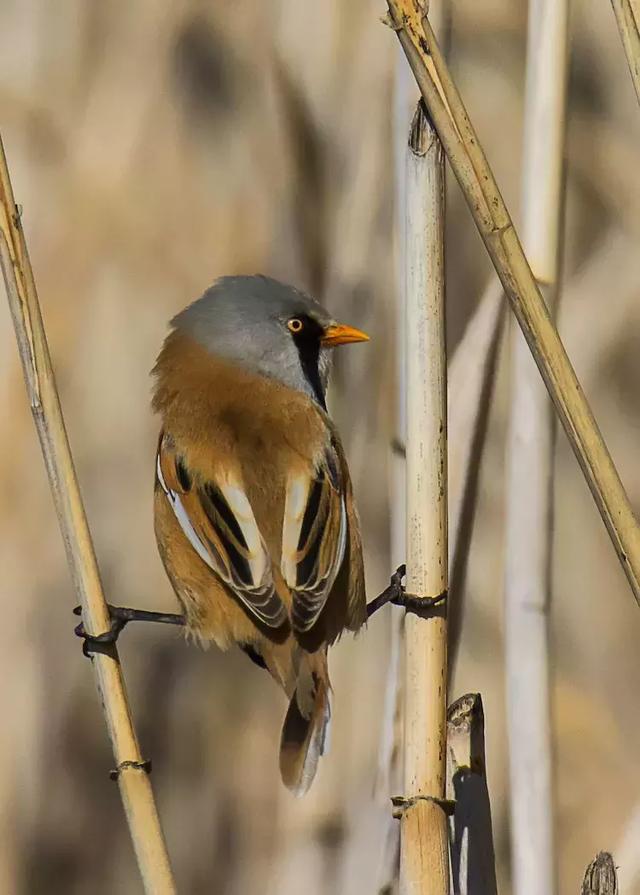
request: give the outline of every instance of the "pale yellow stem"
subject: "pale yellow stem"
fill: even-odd
[[[445,594],[448,586],[446,349],[445,338],[443,230],[444,226],[444,168],[442,146],[419,105],[412,128],[407,164],[406,295],[407,442],[406,455],[407,591],[426,599]],[[447,674],[447,638],[445,605],[426,613],[407,612],[405,626],[405,695],[404,784],[407,805],[401,816],[401,895],[445,895],[449,890],[447,817],[440,803],[445,793],[445,758]]]
[[[0,259],[31,407],[42,450],[72,577],[87,632],[99,634],[109,629],[109,615],[64,423],[33,276],[18,210],[15,203],[3,146],[0,139]],[[92,664],[116,764],[117,778],[142,879],[147,895],[171,895],[176,891],[150,782],[133,725],[119,659],[115,647],[107,653],[95,653]]]

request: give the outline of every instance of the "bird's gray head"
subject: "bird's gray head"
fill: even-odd
[[[177,330],[187,333],[212,354],[238,364],[246,369],[274,379],[293,389],[306,393],[324,407],[324,397],[329,377],[331,348],[339,344],[367,340],[368,336],[354,328],[337,324],[329,313],[316,301],[295,288],[265,276],[233,276],[220,278],[202,296],[173,319],[172,324]]]

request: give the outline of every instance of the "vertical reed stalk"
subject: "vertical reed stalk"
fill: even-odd
[[[444,163],[440,144],[419,103],[411,130],[407,167],[406,294],[407,431],[407,592],[429,599],[446,593],[448,584],[447,503],[447,445],[445,314],[444,301]],[[429,610],[407,613],[405,631],[405,684],[404,797],[401,824],[400,892],[404,895],[445,895],[449,892],[448,823],[442,800],[445,796],[447,659],[446,603]]]
[[[609,534],[636,600],[640,605],[640,531],[627,495],[532,273],[499,189],[419,0],[387,0],[390,13],[389,23],[396,32],[415,76],[432,120],[483,240],[558,413]]]
[[[83,621],[88,632],[98,634],[109,629],[109,617],[94,551],[65,428],[33,276],[23,232],[14,199],[3,146],[0,139],[0,259],[30,403],[44,458],[75,590],[82,605]],[[116,774],[145,891],[150,895],[171,895],[176,891],[150,782],[133,726],[121,668],[115,647],[94,655],[92,664],[116,763]]]
[[[638,102],[640,102],[640,7],[637,0],[611,0],[624,48]]]
[[[506,681],[510,776],[511,836],[513,883],[515,895],[552,895],[556,882],[553,789],[549,640],[550,577],[551,573],[554,423],[553,408],[520,328],[512,325],[512,389],[507,464],[505,602]],[[567,65],[568,0],[530,0],[529,11],[524,133],[523,194],[523,244],[531,269],[553,314],[557,294],[561,244]]]

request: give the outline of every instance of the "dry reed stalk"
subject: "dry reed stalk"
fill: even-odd
[[[640,103],[640,8],[636,0],[611,0],[625,52],[637,98]]]
[[[519,327],[512,326],[512,385],[507,458],[505,606],[505,663],[510,774],[511,844],[514,893],[518,895],[551,895],[555,890],[556,880],[553,791],[549,635],[550,586],[552,538],[554,419],[553,408]],[[522,190],[523,200],[522,241],[530,266],[553,315],[556,302],[562,235],[568,19],[568,0],[531,0],[529,6]]]
[[[610,536],[636,599],[640,605],[640,531],[625,491],[556,329],[550,317],[486,158],[438,46],[427,18],[418,0],[388,0],[389,22],[397,34],[417,81],[435,127],[511,305],[550,394]]]
[[[612,855],[606,852],[600,852],[587,868],[584,878],[581,891],[581,895],[617,895],[618,889],[616,870]]]
[[[450,822],[451,853],[453,888],[455,895],[497,895],[497,889],[490,800],[486,777],[484,719],[482,700],[479,693],[463,695],[451,705],[447,713],[447,797],[455,803],[455,812]]]
[[[96,635],[108,630],[110,623],[96,559],[65,428],[34,280],[18,209],[15,204],[3,145],[0,138],[0,259],[31,408],[39,438],[75,590],[82,607],[83,622],[87,631]],[[142,756],[131,717],[121,668],[115,648],[93,655],[92,664],[116,763],[116,773],[138,864],[146,892],[155,895],[170,895],[176,891],[146,765]]]
[[[427,600],[446,593],[448,584],[447,455],[446,368],[444,288],[444,166],[442,148],[419,103],[411,130],[407,167],[406,286],[407,442],[407,591]],[[401,802],[401,841],[400,890],[403,895],[445,895],[449,890],[447,815],[444,810],[447,667],[446,603],[424,612],[407,611],[405,622],[404,798]]]
[[[488,418],[495,379],[498,352],[504,319],[503,291],[500,282],[495,280],[488,285],[455,350],[448,370],[448,440],[449,536],[448,680],[452,676],[459,644],[464,610],[463,600],[466,571],[476,503],[478,479],[485,445]],[[389,672],[383,716],[383,736],[379,753],[378,791],[388,793],[385,783],[391,776],[390,765],[394,765],[399,746],[395,720],[401,700],[401,688],[392,701],[388,701],[388,688],[399,680],[399,661],[395,658]],[[379,892],[389,891],[390,880],[395,879],[397,860],[395,842],[396,824],[389,829],[381,865]],[[397,657],[396,646],[392,651],[393,657]]]

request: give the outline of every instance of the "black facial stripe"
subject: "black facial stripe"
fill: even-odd
[[[299,333],[292,333],[292,337],[298,351],[302,370],[304,375],[311,387],[314,395],[321,407],[326,410],[325,398],[319,372],[320,341],[323,331],[317,322],[306,316],[299,316],[304,326]]]

